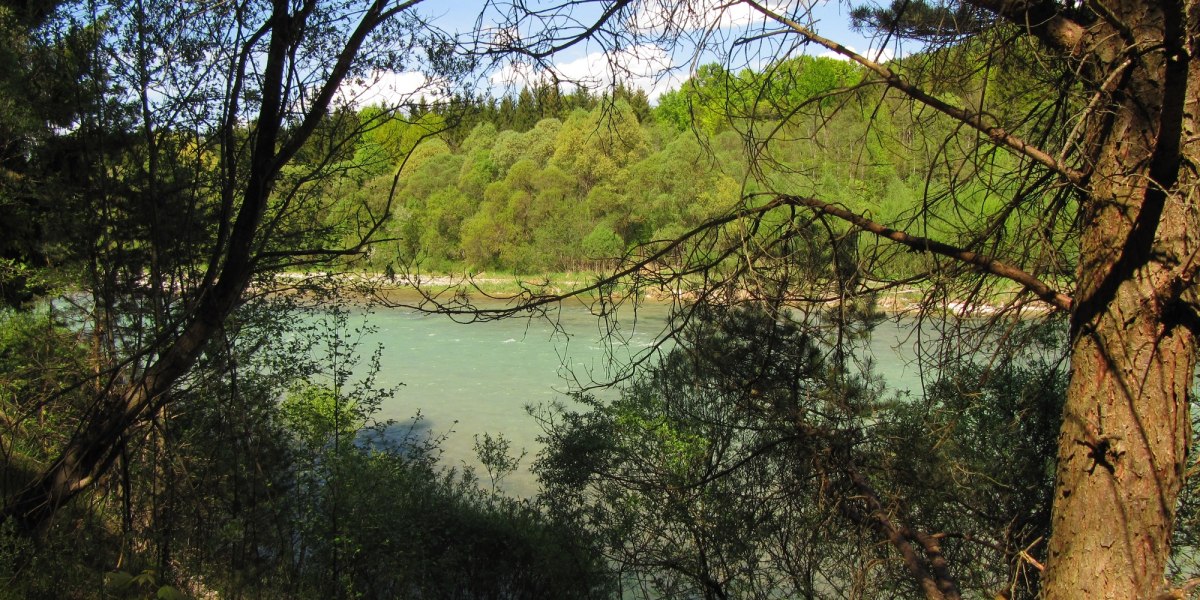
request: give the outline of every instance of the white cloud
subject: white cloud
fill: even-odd
[[[639,5],[637,10],[627,24],[628,29],[641,34],[660,33],[666,31],[683,31],[688,32],[743,28],[764,23],[767,19],[758,10],[746,4],[733,0],[701,0],[697,2],[677,2],[669,0],[660,0],[653,2],[644,2]],[[782,12],[786,9],[782,4],[768,2],[763,4],[771,11]]]
[[[552,80],[550,72],[536,67],[527,63],[509,62],[490,75],[489,80],[494,87],[516,88],[537,85]]]
[[[570,87],[581,86],[593,91],[603,91],[618,82],[630,87],[644,90],[652,101],[664,92],[679,85],[680,79],[671,56],[663,47],[646,44],[628,47],[617,51],[592,52],[578,58],[554,63],[540,69],[524,63],[509,64],[494,73],[489,80],[497,87],[516,88],[548,82],[557,81]]]
[[[869,48],[866,53],[860,53],[854,46],[846,46],[850,51],[861,55],[872,61],[879,63],[885,63],[896,57],[895,49],[890,47],[878,48]],[[826,50],[816,56],[848,61],[849,58],[832,50]]]
[[[377,105],[389,107],[403,103],[412,102],[422,95],[431,101],[442,97],[438,85],[420,72],[402,72],[378,71],[365,78],[344,82],[339,91],[340,100],[357,107]]]

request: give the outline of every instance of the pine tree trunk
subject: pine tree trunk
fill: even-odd
[[[1059,442],[1059,457],[1045,598],[1149,598],[1164,588],[1163,574],[1169,557],[1175,505],[1182,483],[1182,474],[1190,436],[1188,396],[1194,367],[1195,337],[1187,328],[1166,325],[1153,316],[1155,300],[1145,276],[1126,283],[1108,311],[1081,325],[1072,347],[1072,374]]]
[[[1195,169],[1200,59],[1187,59],[1186,42],[1172,49],[1171,40],[1188,40],[1178,31],[1190,26],[1169,4],[1126,0],[1106,4],[1148,47],[1157,44],[1165,50],[1138,55],[1108,111],[1094,120],[1095,162],[1082,219],[1079,280],[1072,317],[1071,377],[1059,441],[1057,476],[1045,586],[1046,599],[1105,598],[1153,598],[1167,589],[1164,574],[1170,555],[1175,513],[1191,437],[1189,399],[1196,363],[1195,261],[1200,242]],[[1098,41],[1091,52],[1112,68],[1127,56],[1125,42],[1106,48]],[[1194,6],[1190,20],[1194,29],[1197,20]]]

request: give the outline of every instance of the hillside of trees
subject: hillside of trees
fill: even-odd
[[[966,153],[936,145],[952,124],[912,113],[902,102],[890,102],[873,89],[835,97],[830,93],[859,83],[867,73],[842,60],[801,56],[759,72],[728,73],[717,64],[704,65],[681,89],[667,92],[652,108],[644,93],[619,86],[611,93],[593,94],[581,88],[566,94],[551,86],[528,88],[502,99],[421,103],[409,112],[375,124],[379,110],[365,109],[358,118],[369,124],[344,166],[353,176],[333,193],[360,196],[354,203],[391,194],[394,175],[400,170],[394,216],[384,233],[390,242],[372,247],[365,268],[380,271],[393,264],[437,272],[500,271],[531,275],[554,272],[603,270],[628,252],[656,241],[670,240],[732,210],[742,197],[783,184],[801,195],[819,192],[831,201],[888,223],[916,222],[933,233],[952,230],[938,221],[979,221],[1002,200],[1004,191],[982,186],[975,190],[953,190],[969,206],[952,214],[920,214],[921,199],[946,194],[953,178],[940,170],[966,161]],[[770,165],[757,160],[765,149],[747,147],[744,128],[768,129],[784,124],[772,140]],[[938,91],[950,98],[968,97],[993,84],[978,76],[947,84]],[[789,113],[811,104],[821,108],[814,116],[782,122]],[[888,267],[898,274],[912,274],[922,267],[893,260]],[[1032,100],[1014,89],[1014,112]],[[1000,172],[1012,165],[999,158],[987,168]],[[991,73],[990,77],[1004,82],[1007,73]]]
[[[718,564],[700,561],[700,573],[620,548],[690,515],[695,498],[674,498],[663,507],[682,514],[638,516],[650,522],[632,531],[606,511],[639,509],[594,500],[613,493],[604,478],[626,481],[618,463],[600,467],[579,445],[601,421],[616,418],[621,427],[606,425],[608,453],[622,447],[625,435],[678,436],[701,425],[687,421],[692,411],[729,410],[739,402],[732,397],[669,400],[653,395],[660,377],[703,381],[716,376],[676,352],[617,404],[591,415],[544,414],[550,451],[538,468],[546,489],[537,500],[517,500],[487,490],[476,474],[439,466],[437,440],[423,437],[419,425],[375,421],[378,405],[393,393],[348,375],[373,349],[355,347],[343,311],[312,322],[303,298],[267,296],[239,308],[225,325],[219,348],[207,350],[166,413],[158,414],[138,440],[121,439],[112,474],[87,495],[59,510],[51,527],[30,544],[8,520],[3,554],[10,597],[189,595],[212,591],[235,597],[609,597],[621,588],[660,597],[690,597],[720,571],[722,594],[749,598],[755,589],[815,594],[865,565],[820,566],[833,551],[852,551],[831,537],[810,557],[785,547],[770,550],[811,564],[798,571],[789,566],[738,567],[771,544],[732,522],[669,543],[680,560],[693,561],[712,535],[728,546]],[[713,64],[651,106],[644,93],[619,86],[606,95],[535,87],[504,98],[419,102],[399,114],[372,107],[326,114],[284,177],[301,177],[309,163],[334,174],[296,189],[330,199],[311,213],[317,235],[352,247],[354,211],[392,208],[375,244],[331,266],[336,269],[542,272],[611,269],[627,255],[674,238],[728,213],[744,195],[769,187],[760,176],[835,197],[850,208],[900,222],[940,179],[933,170],[946,159],[904,109],[869,90],[839,98],[825,96],[866,76],[844,60],[800,57],[759,72],[732,74]],[[49,305],[16,301],[62,282],[69,270],[47,267],[24,282],[10,276],[3,343],[6,424],[4,494],[16,494],[69,442],[68,426],[87,415],[91,383],[83,383],[92,351],[70,324],[88,320],[85,299]],[[845,416],[861,420],[886,393],[848,381],[845,363],[821,367],[816,350],[799,348],[795,372],[772,375],[771,387],[814,386],[861,404]],[[829,112],[828,120],[789,122],[777,142],[785,159],[761,174],[740,128],[773,126],[789,111],[812,102]],[[702,362],[776,336],[749,328],[696,354]],[[693,447],[690,467],[675,462],[667,480],[652,476],[644,486],[683,485],[712,457]],[[501,437],[478,448],[493,479],[514,468]],[[681,421],[649,426],[661,401],[681,402]],[[1005,544],[1026,545],[1047,527],[1043,513]],[[746,511],[745,501],[726,495],[703,511]],[[800,496],[770,519],[794,519],[806,513]],[[1002,586],[1005,568],[983,571],[977,586]],[[661,449],[641,448],[621,460],[664,460]],[[912,130],[905,148],[873,130]],[[1032,494],[1045,489],[1045,465],[1032,464]],[[888,265],[898,274],[921,269],[921,256]],[[750,99],[735,92],[760,88],[768,80],[767,97]],[[752,476],[720,485],[768,486]],[[1021,566],[1003,551],[985,560]],[[762,317],[734,313],[710,323]],[[968,95],[975,81],[944,91]],[[124,331],[109,343],[125,343],[137,328]],[[820,271],[828,258],[817,253],[809,260]],[[46,244],[54,233],[41,232],[28,238]],[[337,306],[337,291],[316,305]],[[24,404],[27,397],[52,398],[44,404]],[[755,454],[753,439],[734,445]],[[68,265],[75,249],[59,246]],[[992,191],[979,190],[981,211]],[[715,431],[690,440],[721,439]],[[800,344],[792,331],[780,343]],[[855,524],[838,534],[858,537]],[[767,351],[763,365],[782,360]],[[793,461],[787,451],[769,460]],[[891,588],[885,576],[872,589]]]
[[[916,51],[885,60],[819,34],[823,4],[738,2],[483,2],[472,34],[450,33],[419,1],[238,0],[213,4],[170,0],[0,0],[0,574],[0,598],[290,597],[299,598],[907,598],[1185,598],[1200,589],[1196,384],[1200,314],[1200,215],[1195,202],[1200,176],[1200,10],[1196,2],[908,1],[848,7],[852,28]],[[540,495],[516,500],[496,491],[518,462],[504,436],[476,438],[483,473],[448,467],[419,415],[404,423],[377,419],[392,390],[377,385],[379,349],[362,347],[347,312],[394,305],[386,287],[427,272],[463,274],[462,286],[419,288],[416,308],[466,321],[552,314],[560,301],[583,301],[610,335],[620,337],[619,308],[669,289],[668,336],[625,371],[610,396],[583,392],[531,411],[544,429]],[[509,67],[550,74],[561,53],[586,48],[617,60],[639,48],[715,59],[655,102],[625,84],[594,90],[541,83],[493,99],[471,85]],[[889,392],[865,356],[882,292],[913,290],[922,388],[907,395]],[[426,88],[384,105],[360,106],[349,97],[367,81],[418,73]],[[499,271],[519,276],[504,306],[480,305],[474,276]],[[576,289],[530,283],[565,270]],[[383,277],[328,277],[342,271]]]

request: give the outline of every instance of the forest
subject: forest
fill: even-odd
[[[630,251],[655,241],[670,240],[725,213],[740,197],[784,184],[802,194],[821,190],[823,197],[890,222],[900,222],[926,194],[944,194],[950,178],[926,176],[939,159],[963,160],[962,156],[946,157],[933,141],[951,124],[925,123],[930,132],[906,146],[891,136],[872,131],[904,131],[918,126],[902,104],[885,102],[877,90],[817,102],[828,115],[792,120],[788,134],[773,141],[782,164],[767,167],[757,164],[744,142],[741,127],[774,121],[801,105],[861,81],[866,73],[843,60],[802,56],[771,66],[768,72],[727,73],[719,64],[704,65],[680,90],[669,91],[652,108],[645,93],[618,85],[610,92],[592,94],[582,87],[566,93],[552,86],[525,88],[501,99],[453,100],[431,106],[422,98],[412,110],[377,124],[379,107],[330,119],[358,119],[364,132],[342,158],[353,177],[330,184],[352,186],[353,192],[336,194],[353,203],[376,202],[393,193],[400,203],[382,235],[395,242],[374,245],[365,264],[372,272],[399,264],[439,273],[496,272],[531,275],[565,272],[600,273]],[[949,97],[965,97],[1015,77],[999,71],[965,76],[938,89]],[[996,189],[957,190],[967,206],[949,219],[980,219],[998,202]],[[1010,89],[1016,111],[1034,100]],[[392,178],[401,162],[406,173],[392,190]],[[899,273],[912,266],[893,260],[888,266]],[[996,170],[1010,167],[1000,158]],[[770,179],[760,185],[755,175]]]
[[[439,24],[448,9],[417,0],[239,0],[217,3],[152,0],[0,0],[0,569],[0,598],[130,598],[1189,598],[1200,590],[1195,403],[1200,155],[1200,3],[1133,0],[898,0],[886,5],[849,3],[835,17],[882,46],[868,53],[826,36],[821,5],[630,0],[478,3],[467,33]],[[619,343],[624,317],[650,301],[670,306],[664,338],[606,381],[528,408],[544,447],[528,458],[501,433],[474,437],[480,469],[443,462],[444,435],[380,414],[397,389],[381,383],[381,351],[356,315],[373,310],[414,310],[461,322],[553,318],[564,301],[587,306],[601,331]],[[892,390],[863,355],[875,327],[888,318],[907,325],[920,353],[920,389]],[[649,48],[691,56],[674,89],[652,96],[620,62]],[[578,49],[600,50],[609,69],[599,85],[569,80],[553,61]],[[399,97],[362,102],[370,83],[407,72],[425,83]],[[536,495],[509,496],[501,482],[524,467],[538,478]],[[489,77],[506,71],[536,74],[520,85],[497,88]]]

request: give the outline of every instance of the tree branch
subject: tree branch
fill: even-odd
[[[942,255],[977,267],[988,273],[1022,284],[1043,300],[1061,310],[1070,311],[1073,300],[1024,270],[982,254],[919,236],[915,236],[883,225],[843,208],[813,198],[785,195],[775,195],[776,200],[785,204],[801,206],[838,218],[875,235],[904,245],[916,250]]]
[[[321,120],[325,118],[328,107],[351,67],[368,35],[386,20],[422,2],[422,0],[409,0],[398,5],[385,9],[388,0],[375,0],[345,43],[327,79],[315,98],[303,121],[292,138],[280,148],[276,159],[278,168],[292,158],[309,138]]]
[[[895,523],[884,509],[878,494],[863,475],[849,468],[846,473],[859,497],[866,505],[865,512],[846,503],[840,505],[844,514],[853,521],[876,530],[888,540],[901,555],[903,562],[926,598],[933,600],[948,600],[961,598],[957,584],[950,573],[940,547],[932,537],[922,532],[915,532],[908,528]],[[912,541],[917,541],[926,556],[921,557]]]
[[[587,28],[578,34],[567,38],[561,43],[548,46],[541,50],[531,50],[531,44],[519,43],[514,39],[493,49],[487,50],[484,54],[498,54],[515,53],[524,55],[535,60],[543,60],[561,51],[569,48],[596,35],[621,9],[630,4],[632,0],[618,0],[611,5]],[[524,7],[523,3],[514,3],[513,10],[523,10],[526,15],[533,16],[534,12]]]
[[[1063,15],[1061,11],[1062,4],[1051,0],[962,0],[966,3],[991,12],[1027,30],[1044,43],[1057,50],[1073,54],[1078,52],[1086,29],[1079,23]]]
[[[746,0],[748,4],[765,16],[783,25],[812,42],[825,47],[861,65],[881,78],[885,84],[926,105],[984,134],[995,143],[1024,156],[1052,170],[1074,185],[1081,185],[1087,177],[1085,173],[1071,167],[1045,151],[1014,135],[1001,127],[985,122],[985,115],[973,112],[948,104],[907,81],[894,71],[855,52],[842,44],[821,36],[799,23],[752,0]]]

